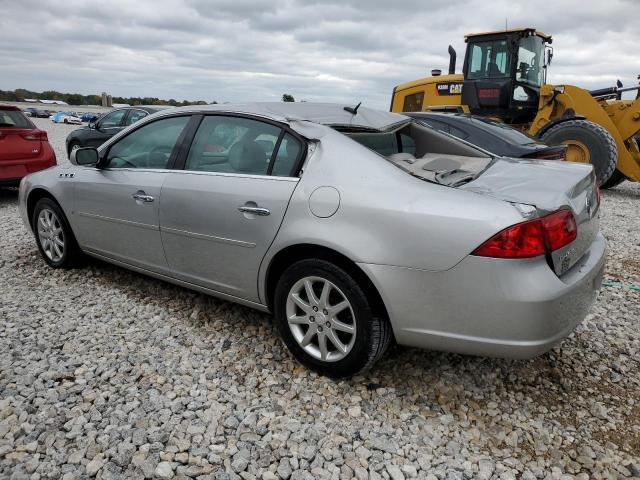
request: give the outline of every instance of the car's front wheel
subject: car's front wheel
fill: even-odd
[[[43,258],[48,265],[54,268],[71,268],[79,265],[83,256],[66,218],[60,207],[51,199],[46,197],[39,200],[35,206],[32,218],[32,224],[38,248]]]
[[[284,271],[276,288],[274,300],[274,312],[276,325],[284,342],[295,357],[304,365],[324,375],[336,378],[350,377],[367,369],[375,363],[385,351],[391,338],[391,328],[386,318],[375,310],[367,294],[351,274],[344,269],[328,261],[319,259],[307,259],[296,262]]]

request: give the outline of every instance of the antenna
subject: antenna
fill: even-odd
[[[360,106],[362,102],[360,102],[354,107],[345,106],[343,109],[348,112],[353,114],[353,115],[357,114],[357,111]]]
[[[505,32],[508,31],[508,21],[506,16],[505,19]]]

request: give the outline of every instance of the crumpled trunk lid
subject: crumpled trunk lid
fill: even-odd
[[[572,243],[550,254],[550,260],[557,275],[561,276],[580,260],[591,245],[599,230],[599,221],[598,216],[599,206],[594,173],[591,165],[578,164],[566,162],[497,158],[488,168],[472,181],[458,187],[467,190],[486,195],[516,204],[523,204],[535,207],[534,216],[542,216],[563,208],[569,208],[574,214],[577,226],[577,238]]]

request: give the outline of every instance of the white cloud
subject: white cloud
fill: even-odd
[[[640,71],[639,36],[640,5],[634,0],[609,0],[605,6],[600,2],[579,0],[514,2],[508,0],[449,2],[430,0],[307,1],[299,0],[115,0],[107,2],[37,0],[0,0],[0,31],[5,39],[0,45],[0,89],[28,88],[35,90],[51,89],[89,94],[107,91],[116,96],[155,96],[163,98],[244,101],[279,99],[283,92],[311,101],[339,101],[387,108],[391,90],[396,84],[427,75],[431,68],[448,68],[447,44],[452,43],[458,52],[458,68],[464,55],[464,33],[504,28],[505,17],[510,26],[534,26],[554,36],[555,54],[549,77],[550,82],[572,83],[589,88],[606,87],[619,78],[627,85],[633,85]]]

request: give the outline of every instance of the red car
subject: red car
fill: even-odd
[[[37,128],[22,112],[19,108],[9,105],[0,105],[0,186],[16,186],[22,178],[28,174],[48,168],[57,164],[55,153],[48,141],[47,133]]]

